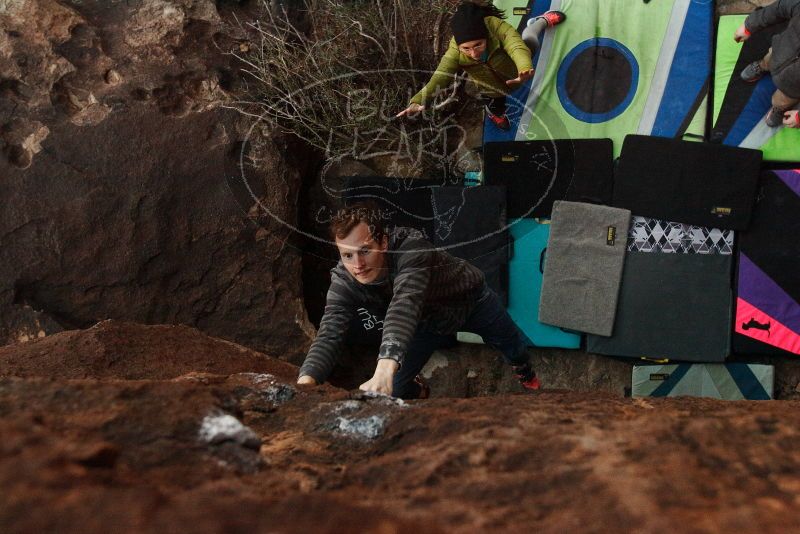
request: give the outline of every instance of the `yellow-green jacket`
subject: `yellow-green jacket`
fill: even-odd
[[[488,31],[487,48],[488,56],[486,62],[477,61],[460,52],[454,38],[451,38],[448,49],[427,85],[411,99],[411,103],[424,105],[441,89],[452,83],[455,75],[460,69],[464,69],[476,84],[482,94],[492,97],[505,95],[515,88],[506,86],[506,81],[517,77],[519,72],[532,69],[531,52],[522,40],[519,34],[511,25],[496,17],[491,16],[483,18]]]

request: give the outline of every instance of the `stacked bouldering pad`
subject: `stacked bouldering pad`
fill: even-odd
[[[748,227],[753,207],[761,161],[760,151],[703,143],[694,143],[671,139],[634,135],[625,139],[614,182],[613,205],[630,209],[634,214],[705,226],[739,230]]]
[[[625,260],[625,271],[619,303],[618,315],[612,336],[587,336],[587,350],[595,353],[628,357],[707,362],[723,362],[729,353],[731,299],[730,277],[731,269],[731,255],[652,252],[629,252]]]
[[[629,236],[618,318],[612,336],[587,336],[587,349],[596,353],[620,356],[704,362],[723,362],[730,353],[731,288],[733,229],[744,229],[749,225],[755,198],[760,162],[760,151],[642,136],[629,136],[625,142],[615,178],[614,205],[630,209],[636,216]]]

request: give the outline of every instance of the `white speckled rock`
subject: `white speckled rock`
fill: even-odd
[[[234,442],[248,448],[258,449],[260,445],[260,438],[249,428],[242,424],[239,420],[232,416],[227,414],[207,415],[203,420],[198,435],[199,439],[203,442],[213,445],[222,443],[228,441]]]

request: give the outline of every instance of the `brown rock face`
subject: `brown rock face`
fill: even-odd
[[[28,330],[49,333],[64,328],[87,327],[107,317],[147,323],[181,323],[195,326],[209,333],[290,358],[302,354],[309,340],[309,327],[302,302],[301,255],[286,228],[253,210],[258,195],[285,222],[295,221],[302,166],[280,138],[264,139],[257,145],[243,144],[249,125],[242,116],[225,108],[243,79],[228,51],[239,47],[233,19],[246,20],[253,15],[246,3],[203,0],[145,0],[134,2],[29,0],[0,3],[0,196],[5,200],[0,215],[0,344],[19,340]],[[45,329],[23,322],[25,305],[47,320]],[[254,165],[247,168],[249,191],[243,184],[238,162],[243,149]]]
[[[86,331],[67,332],[0,350],[0,531],[7,533],[50,532],[173,532],[192,524],[192,532],[640,532],[792,532],[800,528],[796,510],[800,500],[800,456],[793,447],[800,436],[800,405],[796,401],[728,402],[697,399],[625,399],[608,394],[549,392],[466,399],[439,399],[407,403],[328,387],[300,388],[293,383],[296,367],[183,327],[106,322]]]
[[[24,377],[52,377],[60,379],[84,378],[101,379],[111,378],[132,380],[147,379],[162,380],[175,378],[188,373],[210,373],[222,375],[247,372],[269,373],[285,380],[296,379],[296,367],[236,344],[207,336],[192,328],[180,325],[157,325],[149,326],[109,320],[99,323],[88,330],[63,332],[29,343],[0,347],[0,375]]]

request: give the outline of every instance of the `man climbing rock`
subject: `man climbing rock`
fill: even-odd
[[[785,30],[772,38],[772,46],[763,58],[748,65],[741,73],[741,78],[747,82],[754,83],[763,77],[765,73],[770,73],[777,88],[772,97],[772,106],[765,120],[768,126],[777,127],[782,123],[789,127],[800,127],[797,110],[792,110],[800,101],[800,0],[778,0],[771,5],[757,9],[749,15],[734,33],[734,41],[741,42],[747,40],[751,34],[768,27],[788,20],[789,24]]]
[[[486,285],[483,273],[471,264],[435,248],[416,231],[408,228],[398,228],[389,236],[382,223],[380,210],[373,203],[359,203],[339,211],[331,224],[331,231],[341,259],[331,271],[331,282],[319,331],[300,369],[298,384],[318,384],[324,382],[334,367],[349,324],[361,306],[386,309],[376,368],[372,378],[359,387],[363,390],[387,394],[406,399],[425,398],[427,391],[417,376],[434,351],[449,344],[457,331],[468,331],[482,336],[485,343],[501,351],[525,388],[539,389],[539,382],[529,363],[524,338],[502,305],[497,295]]]

